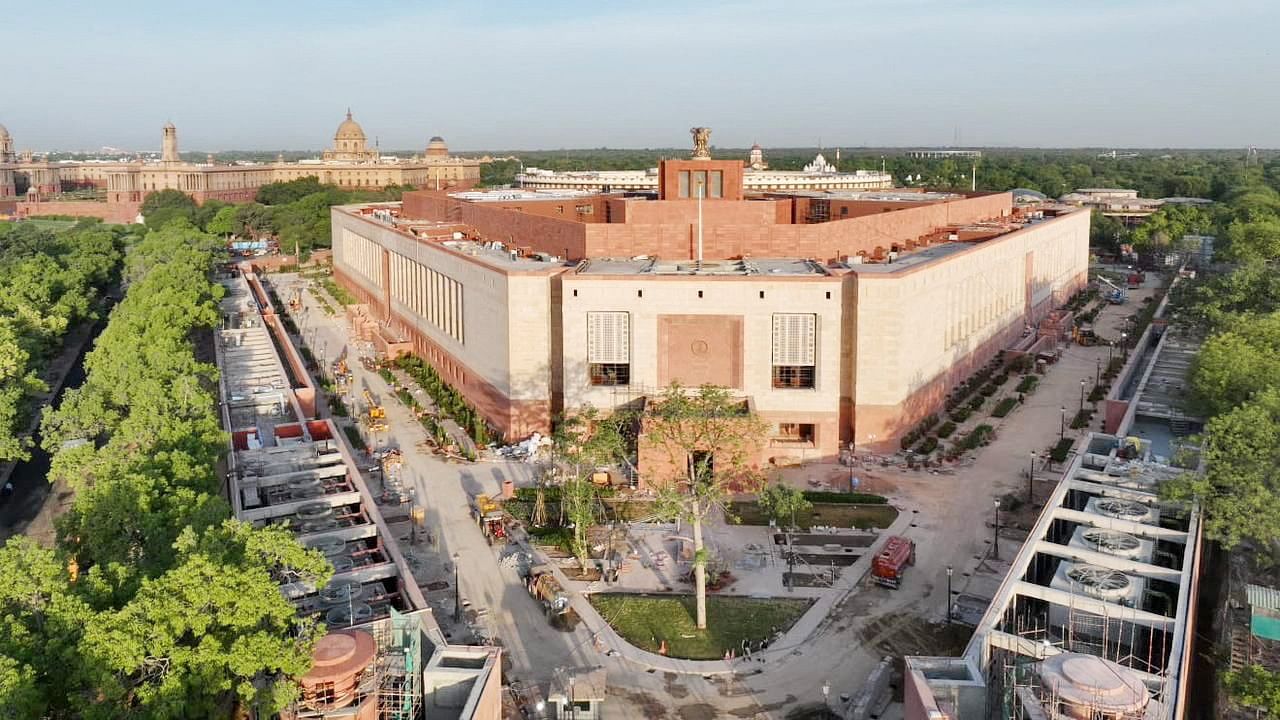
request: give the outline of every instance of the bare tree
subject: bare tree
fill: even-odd
[[[693,391],[674,383],[657,399],[648,403],[643,420],[641,444],[666,457],[669,466],[651,478],[658,489],[656,512],[659,516],[689,522],[693,533],[697,628],[706,629],[706,570],[708,555],[703,540],[703,522],[714,509],[724,509],[725,501],[731,492],[753,492],[764,482],[755,462],[767,430],[766,424],[750,411],[745,401],[734,397],[727,388],[705,385]]]

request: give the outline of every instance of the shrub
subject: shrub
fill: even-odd
[[[1015,408],[1018,402],[1017,398],[1007,397],[1000,401],[992,412],[992,416],[1001,418],[1005,417]]]
[[[1039,378],[1034,375],[1025,375],[1016,387],[1016,391],[1020,393],[1028,393],[1034,390],[1038,386]]]
[[[940,426],[937,432],[937,437],[945,439],[946,438],[953,434],[958,425],[954,422],[949,420]]]
[[[924,439],[914,450],[917,454],[926,455],[930,453],[938,447],[938,438],[931,436]]]
[[[1087,426],[1093,415],[1093,411],[1087,408],[1078,411],[1071,422],[1070,427],[1074,429],[1078,429]]]
[[[1107,390],[1107,386],[1100,384],[1096,384],[1091,390],[1088,396],[1088,400],[1092,402],[1098,402],[1104,398]]]
[[[961,440],[959,444],[963,449],[970,450],[989,444],[990,440],[995,430],[989,425],[983,424],[976,427]]]
[[[1009,376],[1008,372],[1003,372],[997,376],[993,381],[993,384],[1000,386],[1004,385],[1009,379]]]
[[[1024,355],[1019,356],[1010,362],[1009,366],[1010,371],[1024,373],[1032,369],[1033,363],[1033,358],[1029,355]]]
[[[1050,459],[1055,462],[1064,462],[1073,446],[1074,442],[1073,438],[1062,438],[1056,445],[1050,453]]]
[[[353,448],[362,452],[366,450],[366,445],[361,437],[357,428],[348,425],[343,427],[343,430]]]
[[[989,397],[995,394],[998,390],[998,385],[993,383],[989,383],[981,388],[980,394],[985,397]]]
[[[885,504],[889,501],[882,496],[869,493],[851,492],[847,493],[841,492],[817,491],[803,491],[804,498],[813,503],[844,504]]]
[[[953,412],[949,416],[950,420],[957,424],[962,423],[968,419],[973,411],[967,408],[962,408]]]
[[[967,406],[968,410],[975,411],[979,409],[984,404],[986,397],[980,394],[971,399]]]

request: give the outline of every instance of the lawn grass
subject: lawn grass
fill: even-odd
[[[740,655],[742,639],[754,642],[772,637],[775,630],[784,632],[803,614],[810,604],[809,600],[787,599],[766,599],[720,596],[708,596],[707,601],[708,629],[700,631],[695,628],[695,598],[690,595],[663,596],[609,593],[590,595],[590,601],[612,627],[629,642],[642,649],[657,653],[662,640],[666,640],[669,657],[699,660],[723,659],[725,651],[732,648]]]
[[[49,219],[32,218],[23,220],[22,223],[35,227],[42,230],[48,230],[58,232],[68,229],[74,226],[77,222],[71,220]]]
[[[898,516],[898,511],[891,506],[880,504],[857,504],[813,503],[813,511],[810,517],[796,517],[796,524],[805,530],[813,526],[840,527],[844,528],[855,527],[864,529],[889,527]],[[769,525],[769,517],[763,513],[755,502],[739,501],[730,503],[729,512],[745,525]]]

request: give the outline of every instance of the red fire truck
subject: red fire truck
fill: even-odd
[[[871,573],[874,581],[878,584],[895,589],[899,587],[906,567],[914,564],[915,558],[915,542],[902,536],[891,536],[886,542],[883,548],[873,560]]]

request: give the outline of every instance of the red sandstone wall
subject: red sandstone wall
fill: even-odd
[[[1009,215],[1012,206],[1010,193],[998,193],[811,225],[778,224],[777,220],[791,213],[774,201],[704,201],[703,240],[705,258],[762,257],[808,257],[822,260],[880,249],[888,251],[893,244],[917,240],[941,228]],[[625,202],[625,222],[593,223],[533,215],[504,208],[501,203],[459,202],[439,193],[417,192],[405,194],[403,212],[409,217],[468,223],[488,239],[571,258],[652,255],[672,259],[687,259],[695,256],[696,201]]]
[[[92,217],[99,218],[108,223],[127,224],[133,223],[139,211],[141,203],[137,202],[54,201],[31,202],[24,201],[17,204],[17,214],[20,218],[44,215],[64,215],[78,217]]]

